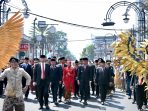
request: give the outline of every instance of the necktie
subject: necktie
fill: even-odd
[[[140,85],[142,85],[143,81],[143,79],[140,80]]]
[[[45,79],[45,74],[44,63],[42,63],[42,79]]]

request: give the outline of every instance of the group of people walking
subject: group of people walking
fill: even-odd
[[[9,62],[10,66],[5,69],[0,75],[0,79],[3,80],[1,79],[7,78],[7,85],[5,91],[5,96],[3,107],[3,111],[12,111],[13,107],[15,107],[15,111],[23,111],[25,110],[24,103],[24,99],[26,100],[28,99],[29,92],[33,92],[35,90],[37,100],[38,100],[40,107],[38,108],[42,111],[44,104],[46,109],[50,109],[48,101],[49,95],[50,94],[52,94],[53,98],[53,102],[57,107],[60,102],[64,101],[66,103],[70,103],[72,95],[73,95],[78,98],[80,98],[80,102],[83,102],[84,106],[88,104],[88,100],[90,97],[91,93],[101,100],[101,103],[103,106],[106,99],[106,95],[110,93],[112,89],[114,91],[115,91],[114,84],[114,71],[112,66],[110,66],[110,61],[106,61],[106,62],[101,58],[95,60],[93,64],[90,64],[88,58],[81,58],[78,62],[78,60],[74,61],[74,64],[72,61],[68,60],[64,57],[62,57],[57,60],[57,58],[56,57],[48,58],[47,59],[45,55],[41,55],[39,60],[36,57],[32,63],[27,56],[24,60],[19,60],[16,58],[12,57]],[[23,97],[23,92],[24,94],[24,98]]]
[[[111,91],[115,91],[115,86],[119,88],[119,81],[120,79],[120,84],[123,91],[125,90],[127,95],[130,100],[133,93],[133,104],[137,102],[138,109],[142,111],[142,105],[147,106],[146,92],[145,89],[146,83],[144,83],[143,79],[139,79],[136,75],[131,75],[130,71],[120,73],[114,72],[114,68],[111,64],[110,60],[105,61],[101,58],[97,59],[93,63],[89,63],[88,58],[81,58],[78,62],[78,60],[73,61],[68,60],[64,57],[59,58],[58,61],[55,56],[47,59],[45,55],[41,55],[39,59],[35,58],[33,61],[26,57],[22,60],[23,59],[19,60],[14,57],[10,58],[8,66],[1,70],[0,79],[0,96],[4,95],[3,94],[3,86],[5,86],[5,97],[3,107],[3,111],[13,111],[14,106],[16,111],[25,111],[24,100],[27,100],[30,92],[36,94],[36,98],[38,101],[40,106],[39,108],[40,110],[44,108],[43,106],[45,105],[45,108],[48,109],[50,108],[48,99],[50,94],[52,95],[52,101],[57,107],[60,102],[70,103],[72,95],[77,98],[80,98],[80,102],[83,102],[84,105],[87,105],[91,94],[96,96],[97,100],[99,97],[103,106],[106,99],[107,94],[111,94]],[[115,82],[113,81],[115,76]],[[117,79],[119,79],[118,82],[117,83]],[[119,78],[116,77],[119,76]]]

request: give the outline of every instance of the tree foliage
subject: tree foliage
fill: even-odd
[[[38,44],[38,40],[37,42],[36,37],[37,35],[41,35],[43,37],[42,41],[39,42],[46,44],[46,49],[47,51],[51,50],[59,57],[64,56],[70,58],[68,59],[73,59],[75,58],[73,54],[70,54],[72,53],[68,50],[67,45],[68,44],[67,41],[67,34],[65,32],[59,31],[54,32],[56,33],[52,33],[49,31],[49,27],[47,25],[46,27],[41,29],[41,28],[38,27],[38,25],[35,25],[35,29],[34,30],[34,25],[31,29],[30,33],[31,39],[31,43]]]
[[[93,61],[94,59],[95,54],[94,51],[94,46],[95,45],[91,44],[89,45],[83,49],[82,54],[81,52],[81,57],[88,57],[89,59],[89,60]]]

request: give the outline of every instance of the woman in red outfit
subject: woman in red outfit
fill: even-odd
[[[74,93],[74,84],[75,70],[71,65],[71,61],[67,61],[67,67],[64,68],[63,73],[63,81],[65,88],[65,92],[64,97],[66,102],[70,102],[71,94],[73,91]]]

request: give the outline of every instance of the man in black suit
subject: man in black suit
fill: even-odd
[[[88,58],[83,58],[83,66],[80,66],[78,70],[78,83],[80,86],[80,90],[81,98],[80,103],[83,99],[84,101],[84,103],[82,104],[87,105],[87,100],[89,99],[90,89],[90,83],[92,80],[91,74],[92,76],[91,72],[92,73],[91,67],[88,65]]]
[[[79,94],[79,86],[77,81],[78,79],[78,73],[79,61],[77,60],[76,59],[74,68],[75,70],[75,75],[76,73],[75,78],[74,84],[75,88],[74,95],[76,97],[79,96],[77,97],[81,96]]]
[[[60,59],[59,57],[59,64],[56,66],[60,68],[61,78],[62,81],[63,75],[63,68],[68,66],[65,64],[65,57],[61,57]],[[60,82],[59,87],[59,93],[58,91],[59,98],[59,102],[62,102],[62,97],[64,92],[63,81]]]
[[[48,102],[48,95],[49,97],[48,92],[50,80],[50,68],[49,64],[46,64],[46,57],[45,55],[41,55],[40,58],[40,63],[35,65],[34,72],[34,77],[33,82],[34,80],[33,84],[34,86],[37,85],[38,97],[40,105],[40,108],[38,109],[42,110],[43,108],[43,104],[45,104],[46,109],[49,109]]]
[[[96,84],[99,84],[100,90],[101,103],[103,106],[106,98],[107,92],[107,91],[109,84],[109,83],[111,79],[110,69],[107,67],[105,67],[105,61],[102,59],[100,59],[100,68],[99,66],[96,72],[96,79],[95,77]]]
[[[51,60],[50,73],[50,84],[53,97],[53,101],[56,106],[58,105],[57,99],[57,95],[58,91],[59,83],[61,83],[61,75],[62,75],[59,67],[56,66],[56,61],[53,57]]]
[[[29,63],[29,59],[30,58],[26,57],[25,56],[24,63],[23,63],[19,66],[24,69],[31,77],[31,81],[33,77],[33,72],[32,67]],[[28,88],[28,89],[25,93],[25,99],[29,99],[28,98],[30,88]],[[26,80],[23,76],[22,81],[23,89],[26,85]]]

